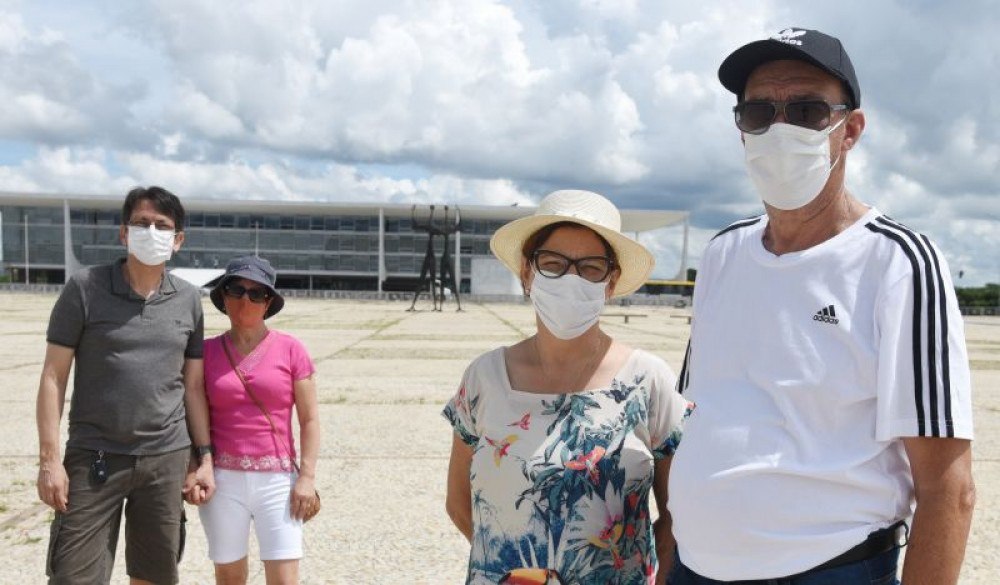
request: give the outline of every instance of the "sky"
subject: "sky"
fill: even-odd
[[[789,27],[816,28],[840,38],[851,56],[860,82],[867,125],[863,139],[847,158],[847,186],[859,199],[932,238],[944,253],[959,287],[1000,281],[1000,36],[1000,0],[842,0],[838,2],[709,0],[690,2],[627,0],[330,0],[12,1],[0,2],[0,191],[122,195],[134,185],[160,184],[182,197],[504,205],[533,205],[552,189],[581,188],[602,192],[622,208],[688,210],[691,214],[690,262],[694,266],[710,236],[731,222],[764,209],[745,172],[742,146],[730,112],[735,100],[717,81],[718,64],[734,49]],[[673,277],[680,264],[681,231],[677,227],[640,236],[657,257],[656,277]]]

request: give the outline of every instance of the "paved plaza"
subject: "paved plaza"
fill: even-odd
[[[298,336],[315,359],[323,434],[317,484],[323,498],[324,510],[306,529],[306,556],[301,567],[302,583],[371,584],[457,584],[463,581],[468,545],[452,526],[444,509],[445,481],[452,429],[439,414],[472,357],[497,346],[513,343],[534,331],[534,316],[529,304],[464,304],[465,311],[457,314],[450,302],[442,313],[429,311],[429,301],[422,301],[423,311],[407,312],[408,303],[291,299],[269,325]],[[44,331],[55,295],[0,292],[0,373],[0,540],[8,560],[0,566],[0,583],[43,583],[50,511],[36,498],[37,448],[35,394],[45,348]],[[976,317],[965,321],[973,372],[976,434],[974,470],[978,488],[978,502],[962,584],[992,585],[1000,581],[1000,355],[1000,318]],[[661,355],[678,371],[689,331],[685,311],[671,308],[633,307],[625,311],[643,315],[625,322],[621,316],[605,317],[603,326],[614,338]],[[196,509],[188,506],[188,544],[181,567],[181,583],[213,583],[212,568]],[[228,320],[205,299],[206,336],[216,335],[228,327]],[[264,583],[263,570],[251,545],[251,583]],[[123,549],[120,545],[113,583],[126,583]]]

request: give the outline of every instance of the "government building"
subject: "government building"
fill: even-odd
[[[450,232],[447,244],[461,293],[491,293],[487,281],[499,265],[489,252],[489,239],[497,228],[514,219],[532,214],[535,208],[518,206],[442,205],[431,206],[382,203],[351,203],[181,198],[187,212],[184,247],[168,262],[168,268],[201,286],[219,275],[230,257],[255,253],[269,260],[278,272],[278,288],[293,289],[371,291],[413,291],[426,255],[429,224],[441,232]],[[118,236],[124,195],[88,195],[0,192],[0,272],[9,282],[62,284],[68,275],[82,266],[108,263],[125,254]],[[622,231],[634,237],[639,233],[676,225],[684,225],[683,255],[679,275],[686,269],[688,212],[651,210],[622,210]],[[436,236],[436,258],[439,263],[444,249],[444,237]]]

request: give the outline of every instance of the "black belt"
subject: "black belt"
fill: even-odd
[[[871,533],[866,540],[838,556],[800,574],[805,575],[815,573],[820,571],[867,560],[906,544],[908,540],[908,526],[902,520],[889,527]],[[902,541],[899,537],[904,534]]]

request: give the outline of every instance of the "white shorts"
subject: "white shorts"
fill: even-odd
[[[264,472],[215,469],[216,492],[209,502],[199,507],[199,515],[207,536],[209,557],[215,564],[225,564],[237,561],[247,556],[250,526],[253,521],[262,561],[299,559],[303,556],[302,539],[303,529],[301,521],[293,519],[290,512],[290,494],[297,474],[286,472]]]

